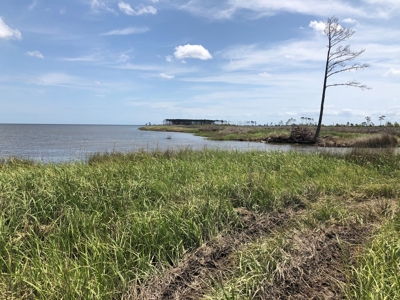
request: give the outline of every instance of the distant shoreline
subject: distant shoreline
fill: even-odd
[[[142,130],[151,131],[176,132],[191,133],[195,135],[204,137],[211,140],[232,141],[241,141],[269,143],[280,143],[288,143],[286,141],[290,135],[291,126],[247,126],[225,125],[153,125],[149,126],[143,126],[138,129]],[[318,142],[315,146],[324,147],[352,147],[361,140],[384,134],[389,134],[395,136],[399,141],[400,133],[400,128],[396,127],[378,126],[323,126],[321,130],[321,134]],[[310,130],[315,131],[316,126],[309,125]]]

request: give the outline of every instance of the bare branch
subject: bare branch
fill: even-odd
[[[350,71],[354,70],[354,71],[367,68],[371,66],[368,64],[364,64],[362,65],[356,64],[350,67],[345,67],[346,65],[344,64],[342,65],[343,69],[333,72],[327,74],[327,77],[329,77],[333,75],[338,73]]]
[[[347,83],[333,84],[327,85],[326,87],[343,86],[347,86],[360,88],[360,89],[364,90],[368,90],[373,89],[365,85],[364,85],[357,81],[353,80],[354,81],[345,82]]]

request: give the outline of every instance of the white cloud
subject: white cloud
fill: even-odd
[[[397,70],[393,68],[390,69],[390,70],[386,72],[383,76],[385,77],[394,76],[400,76],[400,69],[397,69]]]
[[[321,43],[320,38],[316,36],[314,39],[303,41],[295,41],[291,40],[280,43],[276,43],[267,47],[262,48],[257,45],[247,45],[235,46],[221,52],[217,55],[229,61],[223,67],[224,70],[233,72],[238,71],[254,71],[259,72],[264,69],[284,71],[289,71],[309,68],[315,65],[311,62],[319,63],[324,61],[326,54],[324,46],[325,41]]]
[[[29,52],[29,50],[26,54],[29,56],[35,57],[39,58],[44,59],[44,57],[39,51],[35,51]]]
[[[146,27],[127,27],[129,28],[114,30],[101,34],[104,35],[123,35],[138,34],[147,32],[150,29]]]
[[[168,75],[164,73],[160,73],[159,76],[160,77],[166,79],[172,79],[176,77],[173,75]]]
[[[263,72],[258,74],[262,77],[271,77],[272,75],[266,72]]]
[[[129,63],[128,63],[114,67],[120,69],[132,70],[149,71],[159,71],[160,69],[160,67],[155,65],[136,65]]]
[[[123,2],[119,2],[118,5],[119,9],[126,14],[131,16],[135,16],[147,14],[153,14],[153,15],[157,14],[157,9],[151,6],[145,6],[135,10],[127,3]]]
[[[53,85],[57,86],[62,85],[68,85],[77,83],[79,80],[78,78],[62,73],[49,73],[36,78],[34,78],[33,83],[35,83],[41,85],[48,85],[53,86]]]
[[[27,79],[26,82],[42,86],[51,86],[66,87],[71,88],[84,89],[97,90],[99,87],[104,86],[101,82],[90,79],[80,77],[72,76],[68,74],[59,72],[51,72],[49,73],[41,74],[41,75]]]
[[[98,0],[91,0],[91,8],[93,12],[98,13],[101,11],[105,11],[115,13],[114,9],[110,8],[106,3]]]
[[[400,7],[400,2],[397,0],[363,0],[363,2],[366,2],[374,5],[375,6],[386,6],[389,8],[387,9],[394,10],[395,8],[399,9]]]
[[[353,24],[358,22],[357,21],[351,18],[347,18],[345,19],[341,22]]]
[[[64,58],[61,60],[66,61],[77,62],[75,61],[90,62],[101,61],[103,58],[98,54],[92,54],[90,55],[82,56],[70,58]]]
[[[179,46],[175,48],[174,56],[178,59],[191,58],[195,58],[199,59],[204,60],[212,59],[212,57],[208,50],[206,49],[201,45],[192,45],[188,44],[183,46]]]
[[[28,9],[31,10],[33,10],[38,3],[38,1],[37,0],[33,0],[32,4],[30,5]]]
[[[324,33],[325,27],[325,22],[321,21],[312,21],[309,23],[309,27],[310,27],[319,32]]]
[[[172,56],[166,56],[166,61],[168,62],[172,62]]]
[[[119,62],[125,62],[129,60],[130,58],[130,56],[129,56],[124,53],[120,55],[118,61]]]
[[[236,14],[243,12],[251,13],[250,17],[256,17],[271,16],[283,12],[296,13],[308,15],[316,15],[325,17],[333,15],[337,15],[350,14],[354,16],[371,17],[383,17],[382,12],[378,10],[371,12],[367,11],[365,6],[353,4],[353,1],[339,0],[322,1],[314,0],[292,0],[288,1],[276,0],[226,0],[212,1],[198,0],[182,1],[178,8],[207,18],[218,19],[230,19]],[[377,1],[390,2],[398,0],[363,0],[366,1]]]
[[[22,35],[20,31],[17,29],[12,29],[3,21],[1,17],[0,18],[0,39],[15,39],[20,40],[22,39]]]

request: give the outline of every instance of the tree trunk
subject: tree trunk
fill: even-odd
[[[327,55],[324,80],[322,95],[320,111],[319,119],[315,135],[313,139],[314,143],[316,143],[318,139],[320,133],[322,122],[323,113],[324,107],[325,96],[326,92],[328,75],[328,68],[330,60],[329,59],[331,48],[331,41],[329,36],[329,43]]]

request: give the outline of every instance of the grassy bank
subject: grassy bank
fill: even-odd
[[[313,154],[270,152],[246,152],[206,150],[202,151],[181,150],[177,151],[104,155],[94,155],[87,163],[39,164],[13,159],[3,161],[0,166],[0,299],[116,299],[128,294],[133,295],[132,286],[140,290],[156,277],[161,276],[173,266],[179,266],[183,258],[222,233],[230,236],[251,227],[243,216],[251,214],[256,218],[273,213],[283,214],[290,210],[301,211],[286,226],[277,225],[275,235],[263,237],[262,231],[253,242],[243,236],[244,246],[228,254],[229,262],[224,276],[213,279],[203,297],[220,297],[226,299],[245,299],[243,295],[256,295],[254,291],[274,282],[277,271],[287,259],[288,243],[296,234],[294,227],[307,231],[339,224],[359,224],[375,221],[379,235],[381,223],[393,229],[390,233],[400,238],[396,216],[397,200],[392,203],[393,212],[372,208],[363,215],[357,205],[374,199],[398,199],[400,192],[400,158],[389,151],[382,153],[355,153],[344,156]],[[359,252],[366,255],[354,269],[349,267],[349,295],[356,293],[365,272],[375,273],[366,267],[370,253],[388,255],[385,251],[399,251],[394,241],[391,248],[376,250],[373,241]],[[380,273],[379,282],[386,287],[393,278]],[[386,262],[394,271],[398,271],[395,259]],[[255,272],[251,278],[244,277],[249,268]],[[377,254],[375,258],[380,262],[383,258]]]
[[[255,141],[256,142],[267,141],[272,138],[281,137],[290,137],[291,126],[244,126],[222,125],[157,125],[155,126],[146,126],[139,128],[142,130],[176,132],[183,132],[190,133],[213,140]],[[400,129],[396,127],[392,127],[340,126],[325,126],[321,128],[319,146],[324,146],[337,147],[335,146],[346,147],[362,143],[370,139],[373,140],[369,143],[374,145],[374,140],[381,139],[381,136],[391,136],[398,140],[400,136]],[[315,133],[316,126],[305,126]]]

